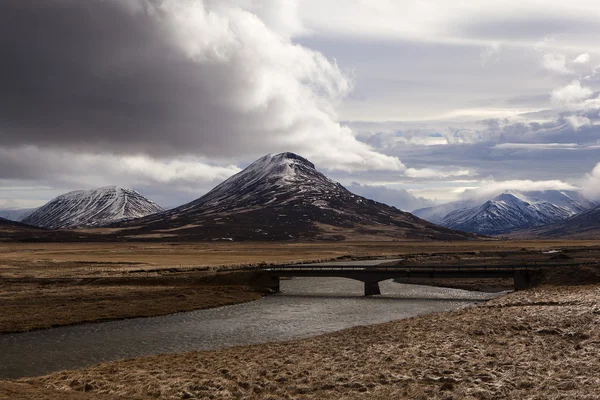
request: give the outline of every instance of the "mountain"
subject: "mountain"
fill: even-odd
[[[479,205],[481,201],[475,200],[461,200],[425,208],[421,208],[413,211],[412,213],[418,217],[433,223],[438,223],[444,219],[444,217],[453,211],[473,207]]]
[[[100,226],[126,219],[138,218],[161,212],[162,208],[135,191],[116,186],[109,186],[96,189],[73,191],[57,197],[35,211],[21,221],[26,224],[51,229],[74,228]]]
[[[237,174],[231,177],[197,200],[155,216],[118,224],[113,226],[128,228],[123,232],[129,237],[167,238],[173,237],[203,240],[291,240],[314,239],[328,240],[385,238],[394,239],[470,239],[476,236],[437,226],[395,208],[354,194],[316,170],[314,165],[303,157],[290,152],[264,156]]]
[[[575,215],[564,220],[552,224],[515,232],[509,236],[516,238],[534,238],[567,239],[600,239],[600,205],[593,208]]]
[[[516,230],[553,223],[570,217],[595,206],[595,204],[574,191],[546,190],[548,191],[506,191],[497,196],[482,203],[472,199],[445,204],[415,211],[416,215],[433,222],[449,228],[489,235],[502,234]]]
[[[35,208],[31,208],[27,209],[18,209],[0,210],[0,218],[2,218],[13,221],[17,221],[17,222],[22,220],[31,214],[37,209]]]
[[[511,194],[524,201],[532,203],[547,202],[565,210],[569,216],[573,215],[594,207],[596,204],[590,201],[577,192],[568,190],[519,191],[509,190],[503,193]],[[467,199],[443,204],[431,207],[423,208],[413,211],[414,215],[433,223],[443,224],[445,217],[453,211],[481,206],[487,201],[493,200],[496,195],[485,199]]]

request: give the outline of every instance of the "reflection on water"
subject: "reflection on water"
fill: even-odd
[[[364,297],[362,282],[339,278],[299,278],[280,282],[282,293],[249,303],[206,310],[188,312],[159,317],[133,319],[60,328],[16,334],[0,335],[0,379],[39,375],[65,369],[78,368],[105,361],[163,353],[210,349],[302,338],[355,326],[385,322],[431,312],[461,308],[498,295],[494,294],[395,283],[390,281],[380,283],[383,296]]]

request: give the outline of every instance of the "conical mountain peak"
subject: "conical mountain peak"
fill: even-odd
[[[195,208],[204,212],[219,212],[227,210],[244,208],[258,205],[279,204],[297,199],[318,197],[324,193],[331,193],[342,190],[348,192],[342,186],[334,182],[315,169],[314,164],[299,155],[289,152],[274,154],[268,154],[255,161],[242,171],[234,175],[197,200],[180,208],[185,209]]]
[[[319,172],[311,162],[295,153],[267,154],[234,175],[197,200],[164,213],[149,217],[128,224],[127,235],[138,234],[175,232],[182,237],[206,240],[293,240],[316,239],[339,240],[346,237],[355,239],[366,238],[370,239],[383,237],[413,239],[466,239],[474,236],[434,225],[394,208],[354,194]]]

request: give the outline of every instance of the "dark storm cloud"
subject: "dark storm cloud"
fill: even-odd
[[[298,151],[331,168],[373,168],[398,170],[404,168],[399,160],[381,155],[355,139],[352,132],[335,122],[332,103],[350,90],[351,84],[335,65],[319,53],[294,44],[271,30],[257,16],[229,3],[183,0],[46,0],[24,0],[0,3],[0,46],[3,56],[0,72],[0,143],[2,147],[28,145],[85,151],[168,156],[191,154],[230,159],[244,153],[254,157],[277,151]]]
[[[198,147],[198,133],[202,130],[203,145],[209,147],[222,145],[225,139],[220,136],[219,119],[202,118],[216,112],[207,100],[222,82],[207,82],[202,80],[197,65],[169,42],[170,37],[157,18],[146,12],[134,12],[115,1],[53,1],[25,0],[14,2],[3,2],[0,6],[0,44],[3,54],[0,70],[0,133],[3,145],[34,144],[44,146],[76,146],[121,152],[146,151],[153,153],[175,152],[188,146]]]

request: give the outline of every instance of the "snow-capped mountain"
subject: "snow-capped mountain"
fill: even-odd
[[[143,225],[143,228],[126,230],[128,235],[148,233],[171,235],[207,240],[224,238],[236,240],[254,240],[333,239],[379,237],[421,239],[464,239],[472,237],[468,234],[453,231],[429,223],[397,209],[354,194],[316,170],[314,165],[303,157],[290,152],[264,156],[242,171],[226,180],[201,198],[157,216],[150,216],[134,223],[120,224],[118,226]]]
[[[415,210],[412,213],[418,217],[433,223],[439,224],[439,222],[443,220],[445,216],[454,211],[467,208],[473,207],[481,204],[481,202],[477,200],[468,199],[470,200],[464,200],[447,203],[430,207],[423,208]]]
[[[22,220],[34,212],[37,208],[31,208],[27,209],[14,209],[0,210],[0,218],[4,218],[4,219],[18,222]]]
[[[57,197],[35,211],[30,215],[23,219],[23,223],[39,227],[51,229],[89,227],[106,225],[120,220],[138,218],[161,212],[162,208],[153,202],[147,199],[136,191],[116,186],[109,186],[96,189],[72,191]]]
[[[563,220],[594,206],[594,204],[575,192],[551,190],[553,191],[537,191],[525,192],[507,191],[480,205],[457,209],[436,220],[440,225],[454,229],[483,234],[500,234],[520,229],[549,224]]]
[[[583,197],[579,192],[567,190],[520,191],[509,190],[504,192],[529,202],[534,202],[545,201],[553,204],[558,207],[566,209],[570,216],[594,207],[596,204]],[[450,213],[454,211],[479,206],[492,199],[498,195],[493,196],[485,199],[467,199],[419,209],[412,212],[414,215],[433,223],[440,223]]]
[[[522,238],[559,238],[563,239],[567,238],[572,239],[600,239],[600,205],[555,223],[515,232],[511,237]]]

